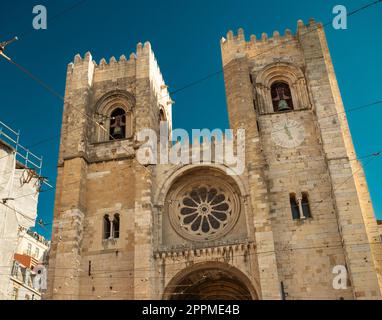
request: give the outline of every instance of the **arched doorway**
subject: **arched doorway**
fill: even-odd
[[[167,286],[163,296],[167,300],[256,300],[257,296],[256,292],[247,276],[237,269],[225,263],[203,263],[191,267],[184,270],[174,277]]]

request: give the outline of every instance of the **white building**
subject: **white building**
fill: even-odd
[[[34,270],[37,265],[43,264],[49,247],[49,242],[42,236],[36,233],[20,227],[18,245],[14,257],[12,271],[10,275],[11,289],[11,295],[7,299],[18,300],[41,300],[41,291],[35,280],[36,274]]]
[[[0,121],[0,300],[9,299],[13,293],[13,287],[10,281],[10,276],[12,271],[14,256],[17,250],[19,244],[20,228],[28,229],[34,226],[36,220],[38,199],[40,187],[43,181],[41,178],[42,158],[38,157],[22,146],[19,142],[20,134]]]

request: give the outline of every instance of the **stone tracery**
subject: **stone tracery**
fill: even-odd
[[[230,231],[237,221],[239,214],[239,201],[237,193],[235,193],[231,186],[222,179],[215,176],[214,177],[196,178],[190,184],[189,180],[178,185],[173,191],[170,196],[169,216],[173,229],[184,238],[191,240],[198,241],[213,240],[223,236]]]

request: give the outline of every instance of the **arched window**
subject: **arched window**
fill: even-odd
[[[113,237],[114,239],[118,239],[119,238],[120,228],[120,218],[118,213],[114,215],[114,218],[112,223],[113,227]]]
[[[271,92],[273,107],[274,111],[276,112],[292,110],[294,109],[293,104],[292,96],[290,88],[288,84],[284,82],[276,82],[272,84],[271,88]]]
[[[103,239],[109,239],[111,235],[111,224],[110,220],[109,215],[104,215],[103,220]]]
[[[300,219],[300,214],[298,200],[297,202],[296,196],[293,192],[291,195],[290,193],[290,199],[291,211],[293,220],[297,220]]]
[[[306,218],[310,218],[312,217],[310,208],[309,203],[308,193],[304,192],[302,194],[301,206],[302,205],[303,216]]]
[[[109,215],[108,214],[104,215],[103,220],[103,238],[104,240],[113,239],[118,239],[120,234],[120,215],[117,213],[112,216],[112,220],[111,220]]]
[[[167,121],[165,113],[163,109],[160,109],[160,121]]]
[[[165,108],[162,106],[160,106],[159,115],[159,121],[160,135],[160,139],[161,143],[165,143],[171,139],[171,129],[170,124],[167,119],[167,114],[166,116]]]
[[[109,132],[110,136],[110,140],[117,139],[124,139],[126,136],[126,114],[125,110],[121,108],[117,108],[111,113],[110,120],[110,127]]]

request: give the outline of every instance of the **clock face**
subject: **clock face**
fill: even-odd
[[[305,135],[305,131],[303,125],[297,121],[293,120],[285,119],[275,124],[272,130],[272,139],[276,145],[286,148],[294,148],[300,145],[304,141]]]

